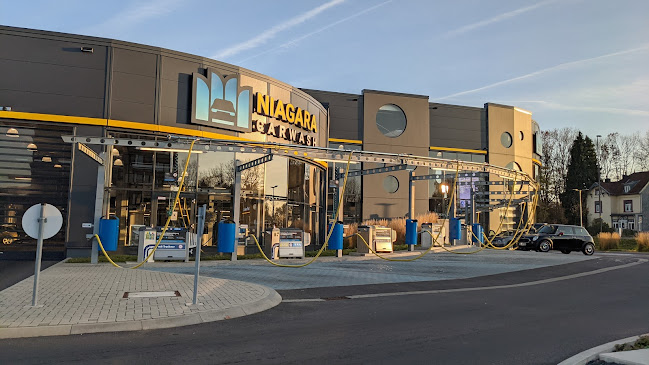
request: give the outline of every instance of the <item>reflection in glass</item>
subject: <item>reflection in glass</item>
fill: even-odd
[[[376,124],[379,130],[384,135],[388,137],[393,138],[400,136],[405,131],[406,125],[406,116],[402,109],[396,105],[392,104],[386,104],[379,108],[376,118]]]

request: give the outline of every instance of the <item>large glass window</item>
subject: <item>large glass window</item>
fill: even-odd
[[[27,209],[35,204],[45,202],[54,206],[60,210],[64,219],[63,228],[53,237],[44,241],[44,251],[63,251],[65,247],[65,240],[71,160],[71,145],[62,142],[61,136],[74,134],[72,128],[30,122],[26,123],[15,121],[8,122],[0,121],[0,237],[2,241],[0,251],[34,251],[36,247],[36,240],[26,236],[22,228],[22,217]]]
[[[337,218],[345,224],[352,223],[360,223],[362,219],[362,176],[348,177],[343,199],[343,216]],[[349,155],[343,152],[343,160],[336,162],[329,162],[329,169],[328,174],[330,183],[329,187],[328,202],[328,219],[332,219],[336,213],[335,208],[338,203],[339,190],[342,186],[344,178],[342,177],[336,181],[335,174],[336,169],[341,173],[345,172],[347,165],[346,159]],[[338,143],[330,147],[337,148],[343,150],[362,150],[362,146],[357,144],[342,144]],[[357,171],[362,169],[362,164],[352,162],[349,166],[350,171]]]

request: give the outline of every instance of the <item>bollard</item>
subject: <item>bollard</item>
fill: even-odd
[[[417,243],[417,220],[406,219],[406,227],[405,242],[408,246],[408,250],[410,251],[414,251],[414,247]]]
[[[218,252],[225,253],[235,253],[235,228],[236,226],[234,222],[230,221],[222,221],[218,223],[218,229],[217,240]]]

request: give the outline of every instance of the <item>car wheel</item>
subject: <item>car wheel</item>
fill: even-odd
[[[8,245],[12,243],[13,241],[14,240],[10,237],[4,237],[2,238],[2,242],[4,245]]]
[[[567,249],[563,249],[560,251],[564,254],[570,254],[571,252],[572,251]]]
[[[595,250],[594,245],[591,243],[587,243],[583,248],[582,252],[583,252],[584,255],[593,255],[593,254]]]
[[[544,240],[540,242],[538,247],[540,252],[549,252],[551,248],[551,244],[548,240]]]

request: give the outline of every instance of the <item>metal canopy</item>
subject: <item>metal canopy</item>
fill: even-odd
[[[443,159],[405,154],[398,154],[364,151],[357,151],[320,147],[284,144],[272,142],[200,139],[177,136],[169,136],[167,141],[151,139],[132,139],[80,136],[61,136],[66,143],[82,143],[92,145],[101,145],[154,148],[181,150],[188,150],[192,140],[196,140],[194,149],[198,151],[249,153],[260,154],[271,154],[315,161],[326,161],[347,162],[351,153],[351,162],[375,163],[397,165],[421,166],[433,169],[449,171],[478,172],[493,174],[506,179],[528,181],[535,187],[536,183],[525,173],[483,163]]]

